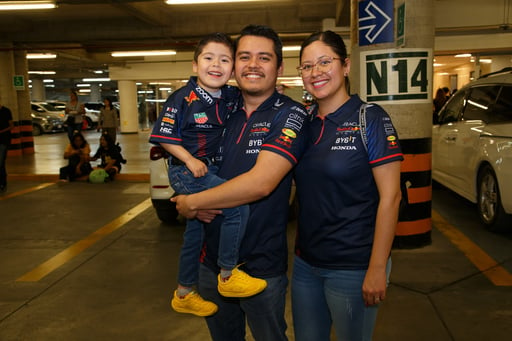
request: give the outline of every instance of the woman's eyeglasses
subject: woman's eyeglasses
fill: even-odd
[[[342,60],[342,58],[328,57],[322,57],[315,63],[305,63],[298,67],[297,68],[300,77],[309,77],[312,73],[315,68],[320,72],[325,73],[330,71],[332,67],[332,64],[334,60]]]

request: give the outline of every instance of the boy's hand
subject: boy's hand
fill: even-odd
[[[187,168],[191,171],[196,178],[204,176],[208,171],[208,169],[206,165],[201,161],[195,158],[191,158],[190,160],[186,162],[186,164]]]

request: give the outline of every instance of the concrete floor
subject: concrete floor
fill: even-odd
[[[167,340],[200,341],[211,339],[203,319],[176,313],[167,305],[175,283],[178,256],[184,225],[168,226],[159,222],[149,201],[147,177],[148,150],[147,131],[136,134],[118,136],[128,163],[123,170],[124,177],[102,186],[84,182],[56,183],[58,168],[64,164],[62,153],[66,143],[65,134],[46,135],[35,138],[37,152],[32,156],[8,158],[9,190],[0,198],[0,340]],[[490,234],[486,231],[463,231],[497,262],[482,271],[465,255],[471,252],[459,250],[461,242],[448,237],[440,227],[448,225],[458,230],[475,225],[473,207],[442,189],[434,189],[432,245],[412,250],[394,250],[391,283],[387,300],[382,304],[377,323],[374,340],[461,341],[484,340],[510,340],[512,333],[512,281],[503,285],[493,285],[487,274],[499,270],[512,273],[512,234]],[[286,316],[290,341],[294,338],[288,299]],[[88,131],[87,137],[95,150],[99,134]],[[292,246],[295,222],[290,222],[289,241]]]

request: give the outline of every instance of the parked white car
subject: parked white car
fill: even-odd
[[[487,228],[494,230],[512,227],[512,85],[512,67],[484,76],[457,91],[439,112],[439,124],[433,126],[432,145],[432,177],[436,181],[476,204],[480,219]]]
[[[169,224],[176,222],[178,215],[175,204],[170,201],[170,199],[175,193],[169,182],[168,173],[169,154],[160,146],[153,146],[150,150],[150,164],[149,168],[150,172],[150,196],[158,217],[163,222]]]
[[[97,125],[98,127],[99,120],[99,116],[100,110],[90,109],[86,106],[85,109],[86,110],[85,119],[87,122],[87,130],[94,129]],[[61,110],[64,111],[66,106],[66,102],[50,100],[48,103],[54,106],[57,110]]]

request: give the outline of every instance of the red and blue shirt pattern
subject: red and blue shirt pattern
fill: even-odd
[[[233,109],[239,93],[238,88],[227,85],[222,88],[222,98],[214,98],[206,91],[197,84],[197,77],[191,77],[186,85],[169,96],[164,105],[162,111],[154,125],[150,138],[150,142],[156,144],[162,143],[182,145],[190,154],[197,158],[202,157],[213,157],[218,150],[226,118]]]
[[[296,169],[296,183],[300,209],[299,214],[298,232],[295,249],[296,254],[313,266],[331,269],[366,269],[368,265],[373,241],[379,196],[372,172],[372,168],[386,163],[404,160],[396,131],[388,114],[379,105],[369,104],[366,113],[367,152],[360,133],[359,111],[362,101],[357,95],[353,95],[341,108],[321,119],[313,108],[308,140],[308,148]]]
[[[305,108],[288,97],[276,92],[250,114],[243,109],[239,109],[230,116],[226,124],[226,131],[222,144],[220,155],[220,168],[218,174],[222,178],[231,179],[251,169],[255,164],[260,151],[267,151],[278,154],[288,160],[292,165],[296,165],[304,151],[305,145],[304,131],[309,122]],[[245,262],[244,269],[254,276],[269,277],[280,275],[286,272],[288,255],[286,231],[288,220],[288,201],[291,189],[292,173],[290,172],[270,195],[250,205],[250,215],[247,226],[247,231],[241,244],[239,254],[241,263]],[[205,228],[206,238],[206,247],[203,254],[203,262],[217,272],[217,260],[219,233],[222,218],[218,218]]]

